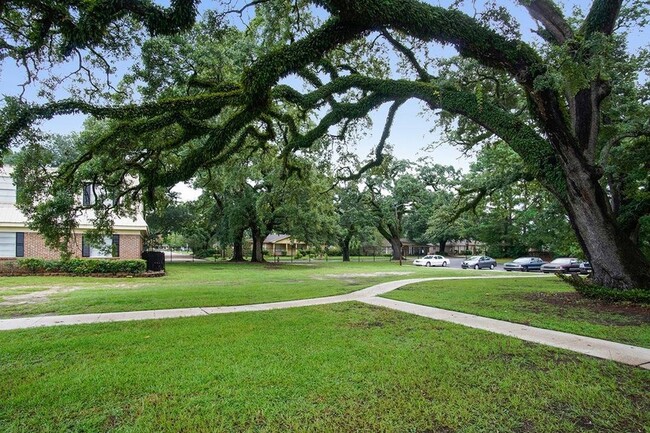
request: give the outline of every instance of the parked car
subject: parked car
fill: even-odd
[[[557,258],[549,263],[545,264],[541,266],[541,271],[545,273],[575,273],[579,272],[580,261],[575,258]]]
[[[462,262],[461,267],[464,269],[470,268],[479,269],[485,268],[494,269],[497,265],[496,260],[490,257],[484,256],[473,256]]]
[[[579,268],[580,275],[581,274],[586,275],[592,273],[593,270],[592,269],[590,262],[585,262],[587,261],[580,263]]]
[[[531,271],[540,270],[542,265],[547,263],[538,257],[522,257],[516,259],[512,262],[505,263],[503,268],[507,271],[519,271],[526,272]]]
[[[449,264],[449,260],[443,256],[439,255],[428,255],[421,258],[413,260],[413,265],[430,267],[433,266],[440,266],[445,267]]]

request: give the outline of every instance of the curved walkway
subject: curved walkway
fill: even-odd
[[[31,317],[0,320],[0,331],[40,327],[173,318],[244,312],[262,311],[329,304],[344,302],[355,301],[461,325],[496,333],[536,343],[568,350],[599,358],[606,359],[650,370],[650,349],[556,331],[528,326],[479,316],[382,298],[379,296],[406,285],[421,282],[440,280],[452,280],[510,278],[539,278],[539,276],[525,276],[452,277],[440,277],[408,279],[378,284],[349,294],[318,298],[236,306],[173,309],[107,313]]]

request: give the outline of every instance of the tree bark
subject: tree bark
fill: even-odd
[[[593,268],[593,282],[601,286],[618,289],[639,289],[650,290],[650,264],[638,247],[620,228],[610,212],[606,194],[580,156],[571,148],[563,153],[568,192],[565,205],[571,224],[584,251]]]
[[[392,256],[391,260],[400,260],[402,256],[402,243],[396,226],[392,225],[385,226],[382,224],[377,225],[377,229],[384,238],[390,243],[392,250]]]
[[[263,240],[264,238],[261,231],[259,227],[255,225],[251,225],[251,230],[253,243],[252,248],[251,258],[251,262],[255,262],[259,263],[266,262],[263,256],[263,252],[262,248],[263,244]]]
[[[243,254],[243,239],[244,231],[240,229],[235,236],[233,244],[233,256],[230,261],[235,262],[241,262],[245,261]]]
[[[439,253],[444,255],[445,251],[447,241],[446,239],[444,240],[439,240]]]
[[[386,239],[390,242],[392,250],[392,260],[400,260],[402,257],[402,243],[399,237],[391,237],[390,239]]]
[[[350,262],[350,247],[351,237],[350,235],[346,235],[345,237],[341,239],[339,243],[341,248],[343,262]]]

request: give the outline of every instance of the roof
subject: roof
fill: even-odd
[[[272,244],[282,240],[284,240],[291,237],[291,235],[285,234],[270,234],[264,239],[263,243],[270,243]]]

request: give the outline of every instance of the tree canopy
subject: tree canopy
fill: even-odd
[[[283,155],[324,147],[323,136],[335,143],[345,143],[372,110],[389,103],[390,107],[383,136],[376,147],[376,159],[360,168],[362,172],[380,164],[395,113],[407,99],[421,99],[431,111],[445,113],[440,119],[452,136],[469,146],[497,140],[507,144],[521,159],[520,177],[537,180],[563,207],[578,240],[594,269],[594,282],[617,289],[650,288],[650,267],[637,242],[641,219],[650,212],[648,164],[648,86],[638,75],[649,68],[646,46],[630,53],[626,46],[630,31],[646,24],[647,2],[624,4],[622,0],[594,0],[585,11],[568,17],[552,0],[522,0],[515,3],[538,24],[531,34],[523,34],[516,18],[495,3],[471,17],[457,7],[443,7],[416,0],[319,0],[311,1],[257,0],[248,4],[218,3],[203,22],[221,49],[233,46],[233,38],[250,44],[237,67],[225,73],[216,63],[206,62],[184,70],[184,93],[155,92],[164,84],[160,76],[151,93],[132,100],[115,94],[109,105],[73,97],[40,104],[7,99],[3,112],[0,148],[7,149],[11,142],[29,141],[28,128],[40,120],[78,111],[108,120],[106,130],[90,140],[78,159],[60,167],[52,188],[86,172],[83,166],[102,159],[104,182],[122,186],[121,194],[137,194],[191,179],[196,173],[227,162],[235,154],[244,154],[271,141],[281,143]],[[51,0],[40,2],[9,1],[2,3],[0,30],[2,56],[36,63],[69,56],[76,50],[117,52],[116,37],[127,28],[132,40],[172,36],[190,28],[197,15],[196,2],[176,0],[166,9],[149,2],[63,2]],[[251,13],[245,30],[229,27],[227,16]],[[440,59],[437,43],[455,48],[458,57]],[[289,76],[303,83],[300,89],[286,81]],[[138,179],[137,185],[120,182],[130,176]],[[61,201],[59,211],[72,206]]]

